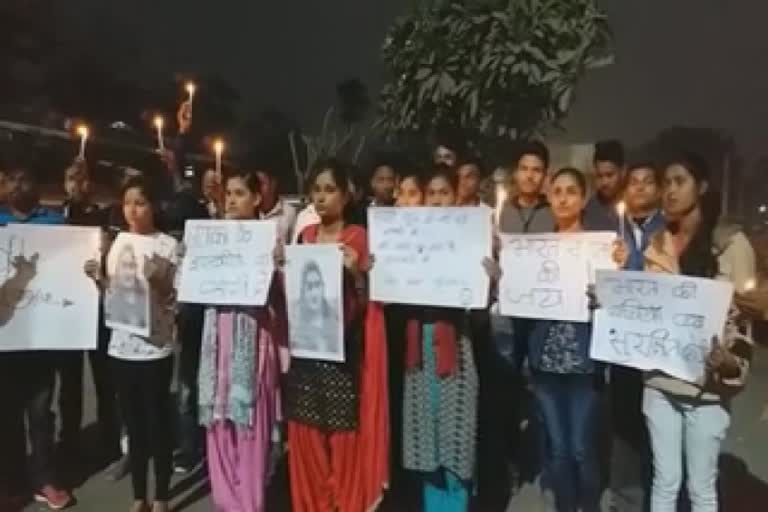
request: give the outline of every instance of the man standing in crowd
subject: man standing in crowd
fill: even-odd
[[[55,418],[51,408],[55,383],[55,371],[58,353],[47,351],[19,351],[0,354],[0,359],[5,367],[0,370],[0,391],[4,410],[0,417],[0,457],[9,489],[12,494],[26,488],[22,468],[26,467],[26,446],[27,432],[31,449],[29,483],[34,491],[35,500],[45,504],[56,511],[72,504],[73,498],[69,492],[57,487],[53,451]],[[0,224],[20,223],[33,224],[63,224],[66,220],[59,214],[41,206],[37,181],[29,169],[21,165],[9,166],[9,193],[7,207],[0,209]],[[14,265],[16,273],[24,271],[34,273],[35,257],[25,261],[16,261]]]
[[[643,381],[642,372],[632,368],[615,365],[610,368],[610,382],[611,422],[613,435],[610,468],[610,484],[613,510],[623,512],[645,511],[645,487],[650,478],[650,466],[651,452],[646,424],[642,412]],[[625,243],[629,252],[625,270],[644,270],[644,254],[653,235],[665,227],[665,220],[660,209],[661,191],[661,173],[653,164],[645,162],[630,166],[626,175],[626,186],[623,199],[627,207],[625,218],[618,221],[624,222]]]
[[[178,304],[176,317],[177,337],[180,347],[178,374],[178,448],[173,465],[175,473],[186,474],[194,470],[200,463],[204,454],[203,433],[198,420],[198,378],[204,314],[203,306],[198,304]],[[190,146],[188,138],[192,123],[191,103],[185,102],[180,105],[177,115],[179,133],[173,150],[161,155],[173,189],[163,213],[167,231],[179,240],[183,238],[184,226],[187,220],[207,219],[219,215],[221,202],[220,185],[214,172],[205,171],[202,182],[203,194],[201,198],[200,190],[194,183],[195,175],[185,176],[187,150]]]
[[[487,474],[485,481],[494,482],[492,495],[518,487],[520,475],[509,475],[508,459],[512,459],[519,473],[522,456],[522,447],[520,427],[527,414],[523,409],[526,385],[522,371],[527,354],[529,322],[523,319],[503,317],[498,314],[498,306],[494,305],[491,311],[491,330],[496,350],[486,378],[489,388],[511,390],[506,394],[493,393],[481,395],[481,410],[490,411],[487,418],[480,419],[489,425],[482,427],[488,438],[480,440],[481,480],[483,470]],[[512,167],[512,184],[517,193],[502,205],[499,218],[499,233],[504,234],[547,233],[554,231],[555,225],[551,210],[543,192],[549,165],[549,152],[545,145],[537,141],[523,143],[519,149]]]
[[[584,218],[586,228],[590,230],[613,231],[618,230],[618,218],[616,210],[616,206],[620,199],[624,182],[624,173],[625,159],[623,146],[619,140],[607,140],[596,143],[594,155],[595,193],[585,208]]]
[[[60,442],[62,458],[67,468],[75,468],[82,450],[80,435],[83,409],[83,384],[84,364],[83,353],[79,351],[62,351],[58,357],[57,371],[59,378],[59,408],[61,416]],[[109,331],[103,323],[103,311],[100,311],[97,349],[88,352],[96,395],[97,415],[100,438],[100,462],[113,463],[121,458],[120,441],[121,431],[116,402],[116,391],[112,380],[107,353],[107,347],[109,340]],[[91,200],[91,184],[89,171],[86,161],[78,159],[64,171],[64,186],[66,197],[62,210],[67,223],[71,225],[97,227],[106,230],[108,223],[108,212]]]
[[[222,194],[222,186],[214,168],[208,168],[202,173],[201,182],[202,201],[206,208],[210,218],[219,218],[222,214],[222,206],[220,206]]]
[[[253,170],[259,179],[261,202],[259,206],[261,220],[276,220],[279,239],[287,245],[292,240],[297,214],[296,208],[280,196],[278,177],[272,164],[252,158],[244,164],[247,169]]]
[[[480,185],[483,173],[483,167],[479,159],[473,157],[469,157],[462,160],[457,167],[458,189],[458,197],[457,204],[460,206],[478,206],[482,204],[480,197]]]
[[[373,198],[370,206],[393,206],[395,202],[395,190],[397,185],[399,166],[395,161],[395,157],[379,157],[372,167],[370,183]]]

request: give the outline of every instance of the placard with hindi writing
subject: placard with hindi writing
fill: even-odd
[[[712,347],[713,337],[722,335],[733,294],[733,286],[729,282],[658,273],[623,271],[597,271],[596,294],[600,306],[595,312],[591,353],[593,359],[645,370],[658,370],[686,381],[695,382],[704,375],[705,359]]]
[[[505,235],[501,237],[502,246],[500,260],[502,271],[499,293],[500,311],[502,315],[524,318],[587,322],[590,316],[588,305],[588,285],[593,282],[595,270],[603,268],[616,268],[611,258],[612,245],[617,235],[611,232],[585,232],[572,234],[562,233]]]
[[[274,250],[277,240],[276,221],[244,220],[190,220],[185,223],[184,241],[186,252],[183,259],[179,288],[179,302],[221,305],[261,306],[265,304],[274,273]]]
[[[483,265],[484,258],[491,256],[491,216],[487,207],[404,207],[390,208],[382,207],[368,209],[369,245],[375,262],[370,273],[371,299],[388,303],[479,309],[488,306],[489,279]]]

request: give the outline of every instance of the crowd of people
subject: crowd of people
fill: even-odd
[[[532,457],[544,500],[557,512],[598,511],[606,490],[615,511],[675,512],[684,479],[692,512],[718,511],[718,454],[730,422],[730,401],[745,385],[751,352],[748,312],[759,311],[745,283],[755,278],[755,255],[746,236],[736,227],[722,224],[707,162],[687,153],[662,162],[626,162],[622,145],[617,140],[597,143],[594,156],[595,194],[582,170],[571,167],[552,170],[546,145],[533,141],[520,144],[509,163],[503,204],[488,206],[480,191],[486,173],[481,161],[448,143],[438,144],[428,164],[419,166],[384,159],[373,164],[366,184],[348,163],[332,158],[315,163],[303,210],[279,196],[279,170],[254,154],[224,169],[223,180],[214,169],[188,174],[183,142],[161,155],[167,171],[162,177],[127,168],[116,203],[105,208],[94,203],[88,162],[78,158],[64,173],[66,200],[60,210],[41,206],[38,177],[25,163],[10,159],[0,166],[0,223],[100,226],[109,240],[124,231],[156,239],[164,252],[143,265],[151,299],[151,335],[146,337],[104,325],[102,310],[97,350],[87,351],[96,395],[100,462],[110,480],[132,477],[133,512],[167,512],[172,475],[206,464],[214,509],[224,512],[272,511],[265,492],[281,460],[287,460],[292,510],[299,512],[362,512],[376,509],[389,493],[405,493],[421,511],[468,511],[475,501],[482,510],[500,510],[525,478]],[[692,384],[662,373],[601,364],[590,359],[591,323],[502,317],[492,295],[484,311],[370,302],[367,275],[376,262],[368,246],[365,210],[369,207],[481,207],[496,208],[496,234],[617,231],[613,255],[618,268],[730,280],[738,291],[725,331],[712,344],[705,378]],[[0,512],[19,510],[31,497],[56,511],[74,504],[73,491],[83,467],[83,403],[84,353],[77,351],[0,351]],[[176,303],[175,294],[184,220],[204,218],[277,220],[279,242],[274,255],[276,270],[265,306],[231,307]],[[339,244],[343,252],[343,297],[344,363],[291,358],[282,268],[285,244]],[[103,293],[109,285],[103,258],[84,262],[83,270]],[[501,278],[500,265],[492,258],[481,263],[494,284]],[[605,428],[610,432],[610,465],[600,464]],[[52,405],[57,387],[61,430],[56,434]],[[178,393],[175,405],[171,389],[175,365]],[[150,462],[154,471],[154,492],[147,485]],[[190,120],[181,115],[181,142]],[[616,213],[620,200],[627,206],[623,217]]]

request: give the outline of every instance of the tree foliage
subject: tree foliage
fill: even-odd
[[[390,77],[382,91],[379,125],[390,135],[425,134],[444,126],[462,127],[472,142],[497,139],[517,139],[559,124],[571,105],[574,89],[586,70],[611,63],[611,36],[606,17],[593,0],[508,0],[470,1],[446,0],[418,6],[409,15],[397,20],[390,30],[383,47],[383,57]]]

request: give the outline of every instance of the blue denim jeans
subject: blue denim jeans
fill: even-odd
[[[556,508],[557,512],[572,512],[578,510],[585,512],[599,512],[600,488],[600,476],[597,458],[596,436],[598,404],[598,398],[593,375],[561,374],[534,372],[532,378],[535,396],[542,415],[549,445],[549,454],[546,471],[555,495]]]

